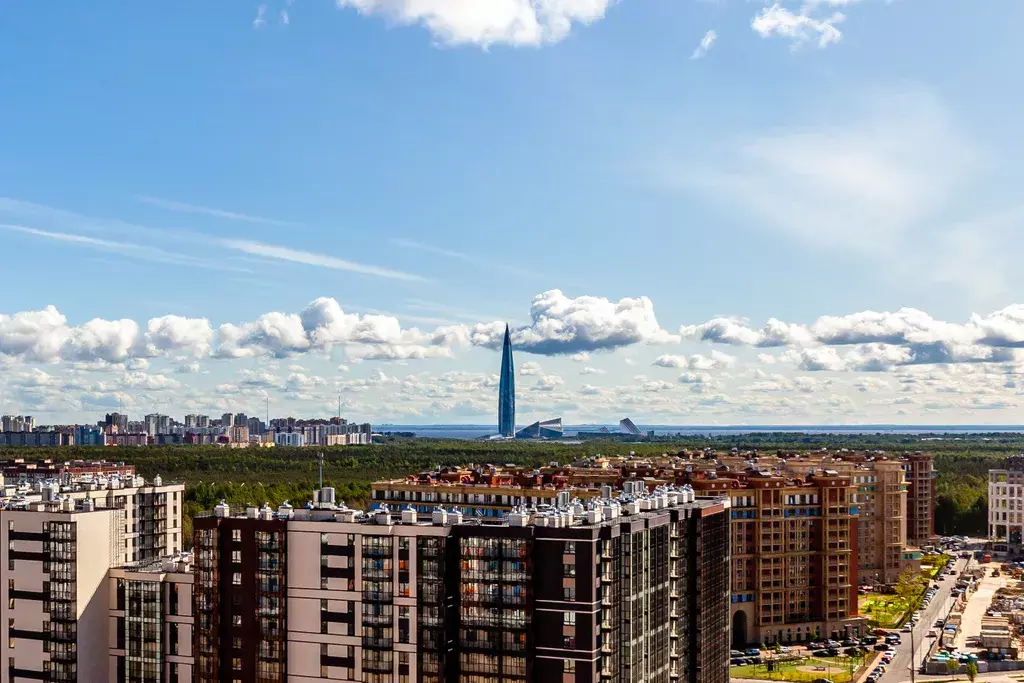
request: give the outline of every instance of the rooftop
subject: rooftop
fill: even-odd
[[[267,504],[260,508],[250,507],[243,512],[233,514],[229,505],[222,500],[211,512],[199,516],[204,517],[290,521],[335,522],[388,526],[394,525],[449,526],[457,525],[498,526],[581,527],[598,525],[619,519],[675,508],[691,509],[712,507],[718,505],[724,509],[730,506],[728,498],[697,496],[692,487],[660,486],[650,493],[636,489],[620,492],[614,497],[607,491],[599,498],[591,498],[585,501],[569,497],[567,490],[556,505],[543,505],[526,508],[514,508],[501,521],[465,517],[456,509],[448,510],[439,505],[428,515],[420,514],[408,506],[400,510],[393,510],[385,505],[369,512],[351,509],[344,505],[331,502],[308,503],[305,507],[296,508],[286,502],[275,510]],[[333,498],[333,489],[325,489],[317,492],[317,499]]]

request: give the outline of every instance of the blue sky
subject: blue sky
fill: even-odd
[[[276,413],[321,413],[338,402],[352,418],[404,422],[491,422],[496,418],[496,322],[517,327],[520,421],[560,414],[567,420],[737,424],[1022,422],[1018,386],[1024,320],[1015,255],[1021,247],[1019,88],[1014,87],[1023,6],[1010,0],[970,4],[919,0],[698,1],[610,0],[341,0],[179,2],[169,6],[96,0],[53,7],[20,0],[0,8],[0,88],[0,228],[6,249],[0,285],[9,294],[0,310],[0,411],[34,413],[46,421],[86,420],[123,401],[132,413],[238,410],[257,412],[269,393]]]

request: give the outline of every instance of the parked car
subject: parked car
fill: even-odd
[[[866,636],[861,638],[860,643],[863,645],[872,645],[876,644],[879,640],[879,636]]]
[[[874,649],[876,651],[883,652],[888,650],[889,645],[886,643],[880,643],[876,645],[875,644]]]
[[[852,639],[849,639],[849,638],[842,641],[842,646],[845,647],[853,647],[859,644],[858,643],[858,642]]]
[[[826,656],[833,657],[837,657],[839,654],[839,650],[836,648],[828,648],[824,651],[826,652]]]
[[[744,654],[748,656],[759,656],[762,652],[756,648],[749,648],[744,651]]]
[[[730,655],[733,658],[742,657],[744,656],[744,652],[737,650],[731,650]]]
[[[901,630],[902,632],[907,633],[912,632],[912,626],[913,625],[909,624],[904,626]]]
[[[848,647],[843,652],[844,654],[851,657],[855,657],[860,655],[860,651],[858,647]]]
[[[830,639],[828,639],[824,643],[827,648],[836,648],[840,647],[840,643],[834,640]]]

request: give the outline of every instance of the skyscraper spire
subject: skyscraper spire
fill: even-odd
[[[506,328],[503,342],[499,389],[498,422],[498,429],[500,436],[513,437],[515,433],[515,401],[514,370],[509,326],[506,323]]]

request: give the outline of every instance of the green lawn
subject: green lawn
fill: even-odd
[[[920,595],[909,603],[894,593],[868,593],[859,596],[859,612],[878,627],[885,628],[897,628],[903,624],[904,618],[912,609],[920,606],[927,588],[942,571],[950,556],[941,553],[937,554],[925,555],[922,559],[922,567],[920,579]]]
[[[895,628],[900,625],[904,616],[910,608],[909,604],[899,596],[895,594],[870,593],[859,596],[859,613],[881,628]]]
[[[768,672],[766,664],[732,666],[730,673],[731,677],[764,680],[787,681],[798,683],[808,683],[819,678],[827,678],[837,683],[847,683],[852,679],[851,671],[856,672],[863,662],[862,658],[852,659],[845,657],[832,658],[806,657],[779,663],[773,672]],[[805,671],[800,668],[816,666],[826,667],[819,671]]]

